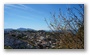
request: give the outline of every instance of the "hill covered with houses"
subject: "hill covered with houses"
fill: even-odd
[[[18,28],[20,29],[4,29],[4,48],[7,49],[50,49],[55,48],[56,42],[57,44],[57,39],[54,38],[51,32],[52,31],[38,30],[28,29],[22,28]]]

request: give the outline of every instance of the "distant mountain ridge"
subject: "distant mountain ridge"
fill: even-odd
[[[11,31],[15,29],[10,28],[6,28],[8,29],[4,29],[4,31]]]
[[[36,30],[29,28],[19,28],[15,29],[11,28],[7,28],[3,30],[7,32],[14,30],[23,31],[40,31],[51,32],[51,30]]]
[[[9,31],[16,30],[21,31],[25,31],[29,30],[34,31],[34,29],[26,28],[16,28],[18,29],[7,28],[8,29],[4,29],[4,31]]]
[[[26,31],[31,30],[29,31],[34,31],[34,29],[26,28],[19,28],[16,30],[22,31]]]

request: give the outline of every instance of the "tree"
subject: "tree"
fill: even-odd
[[[83,49],[84,47],[84,5],[83,4],[79,4],[78,7],[66,8],[67,10],[68,11],[64,13],[63,14],[61,9],[59,9],[59,13],[59,15],[58,13],[57,17],[55,13],[51,13],[52,18],[50,22],[46,21],[48,20],[46,18],[45,20],[48,26],[53,32],[52,34],[54,34],[54,37],[58,40],[57,43],[56,48],[69,48],[73,49],[74,48],[75,49],[80,48],[78,49]],[[67,15],[65,15],[65,13],[69,14]]]

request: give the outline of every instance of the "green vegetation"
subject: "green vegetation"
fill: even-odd
[[[4,46],[4,49],[12,49],[12,47],[8,46]]]

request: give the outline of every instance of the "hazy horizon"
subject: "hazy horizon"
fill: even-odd
[[[18,28],[3,28],[6,29],[16,29],[23,28],[28,29],[39,30],[46,30],[44,29],[36,29],[30,28],[20,27]],[[50,30],[49,28],[48,30]]]

